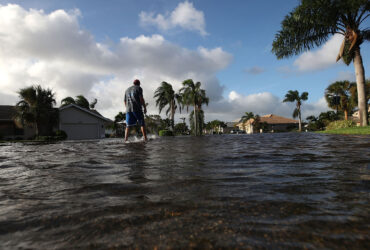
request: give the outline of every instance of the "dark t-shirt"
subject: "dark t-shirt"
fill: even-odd
[[[142,112],[142,106],[139,98],[143,96],[142,92],[143,92],[141,87],[136,85],[133,85],[126,90],[125,95],[126,108],[126,112]]]

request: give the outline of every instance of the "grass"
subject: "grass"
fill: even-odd
[[[370,126],[365,126],[367,127],[356,127],[342,128],[329,130],[321,131],[316,132],[318,133],[331,134],[335,134],[356,135],[370,135]]]

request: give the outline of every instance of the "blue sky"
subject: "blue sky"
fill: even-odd
[[[134,78],[142,78],[144,94],[149,103],[149,112],[155,114],[156,110],[152,94],[161,81],[168,81],[178,89],[183,79],[192,78],[196,81],[200,80],[211,97],[211,103],[206,109],[206,120],[217,119],[229,121],[237,118],[247,111],[252,111],[261,115],[272,113],[290,117],[293,110],[292,105],[280,103],[288,90],[309,91],[309,98],[303,111],[304,115],[316,115],[327,110],[323,97],[325,88],[332,82],[339,80],[354,80],[354,69],[352,64],[347,67],[342,62],[336,63],[331,58],[335,57],[341,38],[332,38],[327,44],[308,53],[279,61],[271,52],[271,44],[285,15],[299,4],[298,0],[225,1],[219,0],[182,1],[166,0],[112,0],[108,1],[66,0],[60,1],[52,0],[0,1],[3,13],[12,13],[12,21],[2,33],[3,44],[13,39],[20,42],[9,43],[12,49],[1,53],[4,66],[2,72],[0,87],[7,89],[0,100],[0,104],[11,104],[17,100],[16,90],[33,82],[52,88],[57,94],[58,101],[69,95],[83,94],[91,99],[98,98],[97,108],[105,115],[111,118],[119,111],[123,110],[121,93],[129,86]],[[368,60],[370,52],[369,44],[362,44],[362,50],[365,72],[369,72]],[[11,29],[11,25],[21,25],[19,30]],[[363,27],[370,27],[369,18]],[[38,47],[37,38],[43,39]],[[42,28],[34,22],[42,23]],[[24,82],[13,84],[15,80]]]

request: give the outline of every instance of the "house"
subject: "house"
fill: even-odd
[[[0,138],[5,139],[29,139],[34,137],[35,133],[35,128],[32,126],[26,125],[22,127],[21,125],[16,123],[14,119],[14,118],[16,114],[16,110],[15,106],[7,105],[0,105]]]
[[[286,132],[296,128],[298,128],[298,124],[299,124],[298,120],[295,120],[272,114],[268,114],[260,117],[258,123],[252,118],[243,123],[244,122],[240,122],[235,126],[237,126],[242,130],[249,134],[254,133],[262,132],[261,129],[257,132],[257,124],[265,124],[265,131],[274,132]]]
[[[99,139],[105,137],[105,125],[113,121],[102,116],[101,114],[94,110],[90,110],[86,109],[74,104],[70,104],[59,108],[59,130],[62,130],[66,132],[68,141],[69,140],[94,139]]]
[[[236,129],[236,125],[240,120],[239,118],[238,120],[231,122],[226,122],[226,127],[221,128],[222,133],[227,134],[231,133],[231,131]]]
[[[352,114],[353,115],[349,117],[349,119],[355,122],[357,126],[360,126],[361,123],[360,119],[359,112],[358,110],[356,111]],[[368,107],[368,115],[370,112],[370,104]]]

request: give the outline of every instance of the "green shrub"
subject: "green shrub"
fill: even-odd
[[[350,120],[340,120],[332,122],[327,125],[326,130],[333,130],[343,128],[355,127],[356,125],[356,123],[354,121]]]
[[[67,135],[65,131],[61,130],[57,130],[55,133],[55,138],[56,136],[57,140],[63,140],[67,139]]]
[[[173,132],[169,130],[160,130],[159,132],[159,136],[173,136]]]

